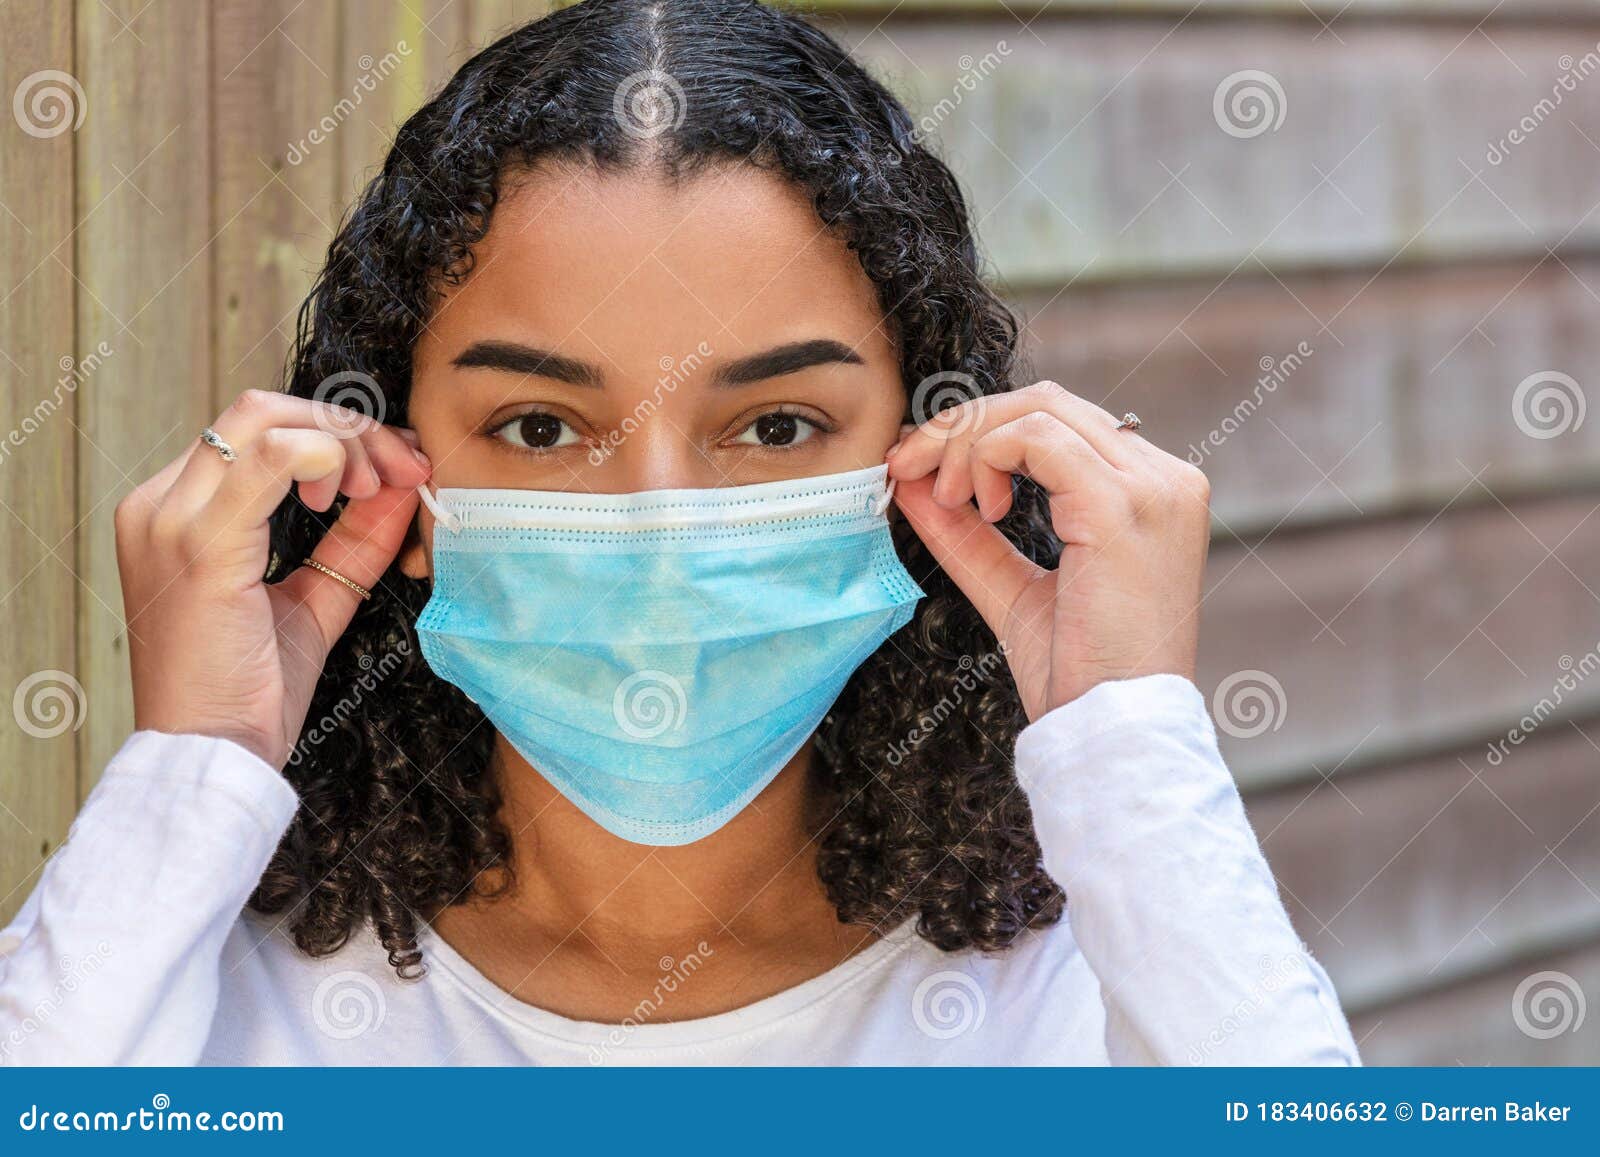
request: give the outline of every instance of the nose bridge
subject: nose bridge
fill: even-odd
[[[684,383],[672,391],[645,390],[638,402],[625,414],[618,431],[620,439],[611,451],[610,464],[614,474],[612,481],[618,490],[627,491],[714,487],[722,483],[721,473],[706,454],[694,395],[698,385]]]

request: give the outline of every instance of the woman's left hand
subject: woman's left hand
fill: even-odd
[[[1101,682],[1169,671],[1193,679],[1202,575],[1209,539],[1208,484],[1202,472],[1119,425],[1118,418],[1050,381],[1015,391],[976,399],[951,407],[904,436],[888,455],[889,475],[898,482],[895,503],[946,572],[968,597],[1001,642],[1030,721],[1076,698]],[[1021,555],[993,524],[1010,509],[1014,474],[1027,475],[1048,493],[1051,522],[1063,545],[1058,570],[1046,570]]]

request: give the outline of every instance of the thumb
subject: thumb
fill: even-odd
[[[940,505],[931,497],[936,473],[913,481],[897,482],[895,504],[940,565],[972,603],[996,637],[1001,639],[1010,613],[1022,591],[1047,571],[1023,556],[993,523],[985,521],[970,502],[952,509]]]

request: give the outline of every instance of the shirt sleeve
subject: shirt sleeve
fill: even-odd
[[[1069,920],[1078,945],[1100,981],[1106,1011],[1106,1045],[1113,1064],[1359,1065],[1357,1050],[1331,982],[1295,934],[1220,752],[1203,697],[1192,682],[1178,675],[1159,674],[1098,685],[1077,700],[1052,710],[1023,730],[1016,745],[1017,775],[1031,802],[1046,867],[1065,892]]]
[[[298,807],[297,794],[276,769],[240,746],[222,738],[136,731],[114,756],[14,922],[0,934],[0,1064],[49,1065],[193,1064],[202,1052],[217,1005],[222,946]]]

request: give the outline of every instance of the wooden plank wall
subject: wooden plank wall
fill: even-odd
[[[1600,78],[1600,17],[1581,0],[1141,0],[1137,3],[823,0],[821,18],[903,95],[971,192],[995,275],[1024,317],[1033,368],[1119,410],[1137,409],[1157,442],[1204,462],[1215,486],[1216,538],[1208,577],[1201,682],[1300,932],[1336,978],[1372,1062],[1565,1063],[1600,1060],[1600,1017],[1552,1036],[1515,1007],[1551,984],[1600,995],[1600,678],[1588,678],[1600,640],[1600,427],[1528,406],[1542,384],[1581,404],[1600,344]],[[0,432],[29,429],[0,448],[0,693],[27,687],[28,727],[0,728],[0,916],[15,909],[130,720],[110,521],[115,502],[241,388],[277,381],[298,304],[335,223],[404,115],[491,34],[538,12],[543,0],[346,0],[10,2],[0,6],[0,96],[47,68],[71,74],[83,91],[76,131],[0,119]],[[1270,124],[1227,118],[1227,77],[1265,93]],[[1497,756],[1492,746],[1520,725],[1531,734]],[[319,143],[309,133],[325,116],[337,122]]]

